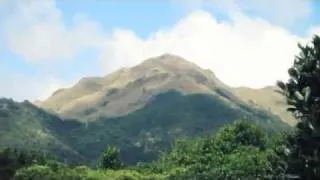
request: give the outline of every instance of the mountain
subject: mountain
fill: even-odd
[[[48,153],[55,154],[59,157],[68,157],[69,162],[81,161],[85,159],[71,147],[64,142],[64,137],[61,136],[60,132],[64,129],[68,129],[71,127],[79,127],[81,124],[74,121],[69,121],[65,122],[57,117],[46,112],[38,108],[29,102],[25,101],[21,103],[14,102],[14,100],[2,98],[0,101],[0,149],[7,147],[22,148],[33,150],[40,150],[44,153]]]
[[[209,70],[205,70],[181,57],[170,54],[166,54],[148,59],[135,67],[121,69],[103,77],[89,77],[83,78],[71,88],[59,89],[46,100],[34,103],[20,104],[15,103],[19,112],[14,109],[9,110],[10,116],[0,114],[4,129],[1,135],[1,139],[6,136],[12,138],[7,140],[0,140],[0,147],[17,145],[24,146],[25,141],[50,142],[43,145],[37,145],[36,148],[47,150],[65,159],[77,159],[84,162],[95,163],[104,149],[109,145],[118,146],[121,150],[121,157],[124,162],[132,164],[141,161],[150,161],[154,160],[165,151],[169,150],[176,139],[207,135],[214,132],[222,126],[242,118],[250,119],[254,123],[261,125],[271,132],[290,129],[289,125],[285,123],[277,116],[261,107],[250,104],[246,98],[240,97],[242,92],[231,88],[224,84]],[[39,137],[35,132],[41,132]]]
[[[75,118],[85,120],[94,120],[100,117],[119,117],[130,113],[143,107],[150,99],[154,95],[170,90],[174,89],[185,94],[196,93],[215,93],[214,89],[225,86],[218,80],[217,80],[212,72],[203,70],[194,64],[177,56],[169,54],[164,55],[146,60],[141,64],[130,69],[126,68],[117,71],[104,77],[91,77],[83,78],[74,86],[70,88],[57,90],[50,98],[40,104],[40,107],[56,113],[67,118]]]
[[[197,93],[201,93],[215,95],[222,101],[226,102],[232,107],[237,107],[237,103],[243,103],[241,98],[237,97],[228,86],[224,84],[209,70],[205,70],[190,62],[178,56],[170,54],[165,54],[160,56],[148,59],[133,68],[127,68],[121,69],[104,77],[89,77],[83,78],[71,88],[59,89],[50,97],[42,103],[38,102],[38,106],[52,112],[56,113],[62,117],[67,118],[74,118],[86,121],[90,121],[98,119],[102,117],[118,117],[127,115],[145,106],[153,96],[171,90],[175,90],[185,95]]]

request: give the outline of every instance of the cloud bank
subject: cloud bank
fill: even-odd
[[[274,84],[276,80],[283,80],[287,78],[287,69],[292,64],[294,55],[298,53],[297,42],[304,42],[311,34],[320,32],[318,27],[311,28],[308,37],[300,37],[292,33],[283,27],[266,20],[245,14],[243,9],[256,7],[257,11],[266,6],[261,6],[267,1],[261,1],[262,4],[254,3],[249,7],[229,1],[225,4],[218,4],[224,10],[237,9],[236,13],[230,14],[231,20],[227,21],[220,21],[211,13],[200,9],[192,10],[189,14],[168,29],[159,29],[150,33],[147,38],[142,38],[135,32],[129,29],[119,29],[115,27],[111,32],[101,28],[100,23],[78,14],[74,16],[72,23],[66,24],[64,20],[63,12],[57,8],[53,0],[36,0],[17,3],[14,11],[8,15],[8,19],[5,24],[6,43],[11,52],[19,55],[25,60],[35,64],[46,62],[50,68],[50,63],[61,63],[62,67],[65,60],[78,61],[74,57],[83,50],[94,49],[99,53],[96,60],[101,64],[96,69],[102,68],[105,75],[116,69],[135,65],[150,57],[166,53],[171,53],[179,55],[197,64],[206,69],[210,69],[224,82],[232,86],[248,86],[254,88],[259,88]],[[20,97],[21,80],[25,82],[29,79],[16,77],[11,80],[9,86],[1,87],[0,94],[20,99],[25,98],[32,100],[45,97],[52,93],[53,89],[65,86],[66,82],[62,79],[54,80],[45,77],[52,77],[48,75],[42,77],[36,77],[32,79],[35,88],[30,89]],[[291,17],[292,9],[287,9],[279,19],[296,19],[308,16],[309,11],[305,10],[295,14],[295,18]],[[309,7],[309,5],[298,0],[294,0],[294,4],[301,7]],[[275,10],[268,6],[265,11]],[[214,1],[210,3],[219,3]]]
[[[304,40],[294,35],[282,28],[274,26],[261,19],[252,19],[244,16],[234,20],[234,22],[218,22],[210,13],[203,11],[194,11],[175,25],[170,29],[160,30],[152,34],[146,39],[141,39],[133,32],[129,30],[117,30],[112,34],[111,38],[106,41],[105,50],[100,60],[104,62],[107,68],[138,64],[141,60],[167,52],[180,55],[189,60],[194,62],[204,68],[208,68],[215,72],[219,79],[232,86],[249,86],[255,88],[259,88],[268,85],[273,85],[277,79],[285,79],[287,76],[287,69],[292,64],[294,55],[298,52],[297,45],[297,41]]]
[[[63,15],[61,11],[56,8],[54,0],[34,0],[32,1],[17,1],[16,6],[11,16],[4,22],[8,46],[11,51],[22,56],[26,60],[36,62],[45,60],[47,61],[72,59],[76,53],[87,48],[94,48],[98,46],[100,40],[99,23],[91,21],[80,15],[77,15],[73,17],[71,25],[66,25],[63,20]]]

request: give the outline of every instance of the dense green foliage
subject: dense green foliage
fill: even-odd
[[[35,151],[18,150],[18,149],[5,148],[5,149],[0,152],[0,175],[1,179],[9,179],[14,176],[17,170],[23,167],[30,166],[36,164],[41,165],[45,165],[51,163],[56,163],[56,162],[55,158],[49,155],[44,154],[43,152]]]
[[[217,134],[192,140],[182,141],[178,141],[173,150],[168,155],[164,155],[161,159],[148,166],[151,171],[157,173],[168,173],[174,169],[178,172],[171,174],[172,178],[177,179],[236,179],[240,178],[246,179],[267,178],[273,175],[274,169],[273,171],[275,160],[276,162],[275,150],[271,147],[276,146],[276,141],[273,141],[264,129],[259,128],[249,121],[238,121],[219,130]]]
[[[176,138],[202,136],[214,132],[222,126],[245,116],[255,121],[253,122],[272,130],[280,130],[289,127],[278,118],[266,112],[259,109],[255,109],[240,102],[235,102],[232,107],[220,99],[222,96],[228,99],[232,100],[232,94],[228,94],[227,91],[221,90],[219,96],[212,96],[204,94],[197,94],[185,96],[175,91],[171,91],[156,96],[143,108],[123,117],[108,119],[102,118],[99,120],[85,124],[72,120],[62,120],[55,116],[51,115],[27,102],[19,104],[8,100],[2,100],[2,104],[9,104],[17,108],[3,109],[1,112],[6,115],[0,115],[0,147],[25,147],[32,148],[53,153],[63,161],[74,162],[90,162],[94,167],[97,163],[106,146],[116,146],[121,149],[120,156],[122,161],[126,163],[134,164],[138,162],[149,162],[158,158],[164,152],[168,152],[171,148]]]
[[[0,99],[0,152],[5,147],[33,150],[37,151],[40,150],[44,153],[55,154],[58,158],[67,157],[68,162],[84,161],[84,158],[66,143],[64,135],[60,132],[67,132],[70,127],[81,127],[81,124],[74,121],[63,121],[59,118],[44,111],[36,107],[27,101],[20,103],[15,102],[12,100],[4,99]]]
[[[277,160],[274,147],[278,147],[279,138],[274,135],[270,136],[264,128],[258,127],[248,120],[243,121],[237,121],[230,125],[225,126],[216,133],[193,139],[185,139],[177,140],[172,150],[168,153],[162,155],[160,159],[150,163],[141,163],[136,166],[123,166],[119,159],[119,149],[112,147],[107,147],[102,155],[100,168],[95,170],[84,166],[76,166],[72,167],[64,164],[51,161],[28,163],[13,169],[14,175],[14,179],[20,180],[33,179],[94,179],[155,179],[216,179],[236,179],[240,178],[247,179],[254,179],[259,178],[266,179],[274,176],[274,165]]]
[[[298,177],[301,179],[320,179],[320,121],[320,36],[314,36],[311,45],[302,46],[299,43],[300,53],[296,58],[293,67],[290,68],[288,72],[291,77],[287,83],[279,82],[278,85],[283,91],[282,92],[287,98],[288,103],[291,107],[287,109],[294,113],[299,120],[300,120],[296,127],[296,132],[288,138],[287,148],[288,154],[286,158],[287,165],[286,174]]]
[[[100,164],[100,167],[104,169],[111,169],[116,170],[121,168],[122,164],[120,158],[120,150],[118,148],[114,147],[108,147],[103,153]]]

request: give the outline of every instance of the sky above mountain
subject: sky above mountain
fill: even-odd
[[[206,69],[210,69],[224,82],[231,86],[246,86],[254,88],[258,88],[274,84],[276,80],[283,80],[287,78],[287,69],[292,64],[294,55],[298,53],[297,42],[306,42],[315,34],[320,34],[320,1],[312,0],[164,0],[132,0],[128,1],[104,0],[89,1],[81,0],[0,0],[0,96],[10,97],[16,100],[33,100],[46,98],[58,88],[71,86],[83,76],[100,76],[105,75],[119,68],[133,66],[150,57],[168,53],[176,54],[197,64]]]

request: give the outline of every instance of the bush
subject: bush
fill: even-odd
[[[35,166],[26,167],[28,168],[23,168],[17,171],[13,179],[16,180],[35,180],[52,179],[56,179],[52,177],[54,177],[54,173],[49,167],[40,165],[33,165]]]

